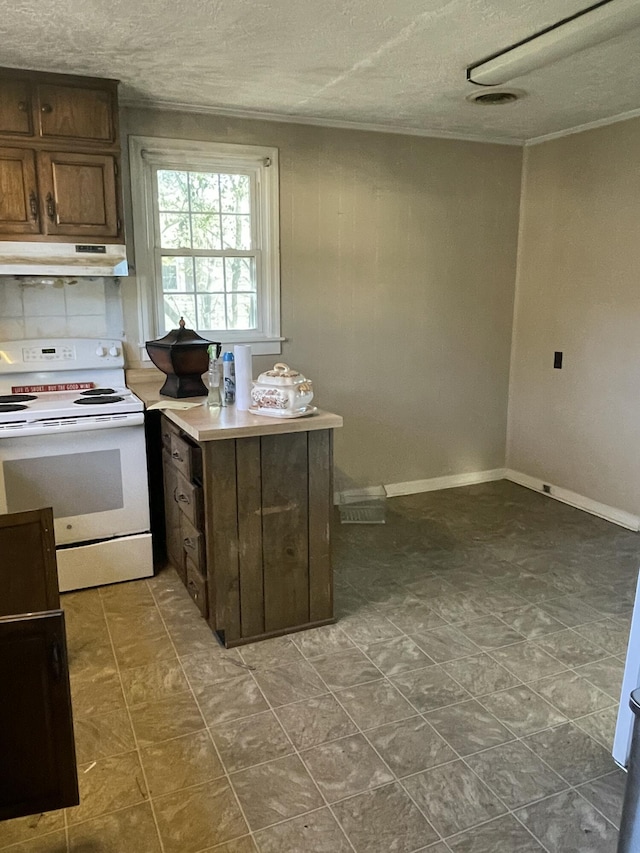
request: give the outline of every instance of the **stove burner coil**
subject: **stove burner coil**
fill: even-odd
[[[120,402],[124,400],[124,398],[117,396],[93,396],[91,397],[86,397],[75,400],[74,404],[84,405],[103,404],[107,404]]]
[[[33,400],[37,399],[37,395],[23,394],[10,394],[8,395],[0,395],[0,404],[9,403],[19,403]]]
[[[81,392],[81,397],[88,396],[100,396],[111,395],[115,394],[115,390],[111,388],[96,388]]]
[[[24,410],[28,408],[28,406],[20,404],[12,403],[0,403],[0,413],[12,412]]]

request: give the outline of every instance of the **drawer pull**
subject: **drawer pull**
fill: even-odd
[[[178,450],[172,452],[172,458],[182,462],[183,461],[184,461],[179,452]]]
[[[41,105],[41,112],[45,114],[49,114],[52,113],[53,109],[51,105],[46,103]]]
[[[177,493],[178,486],[174,490],[174,500],[177,502],[181,502],[189,504],[190,502],[189,498],[183,492]]]
[[[25,101],[20,101],[18,104],[18,110],[22,112],[26,112],[28,109],[28,103]]]
[[[185,537],[184,539],[184,543],[185,547],[191,549],[191,550],[195,550],[196,546],[196,544],[192,538],[190,537]]]

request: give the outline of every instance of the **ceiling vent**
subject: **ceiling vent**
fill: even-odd
[[[467,96],[466,100],[477,105],[490,106],[497,106],[512,103],[523,97],[525,93],[521,91],[510,89],[512,90],[504,90],[475,93]]]

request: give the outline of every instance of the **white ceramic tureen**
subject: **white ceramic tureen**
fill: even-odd
[[[253,381],[251,395],[252,404],[251,411],[260,414],[271,414],[277,417],[295,417],[311,413],[316,411],[315,407],[309,406],[314,396],[312,382],[299,373],[283,363],[276,363],[274,368],[259,375],[257,380]]]

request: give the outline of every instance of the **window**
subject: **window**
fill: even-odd
[[[256,354],[280,353],[279,304],[278,165],[277,149],[223,144],[210,144],[139,137],[132,137],[130,148],[135,237],[135,253],[141,321],[141,343],[176,328],[182,316],[187,326],[210,338],[225,343],[251,343]]]

